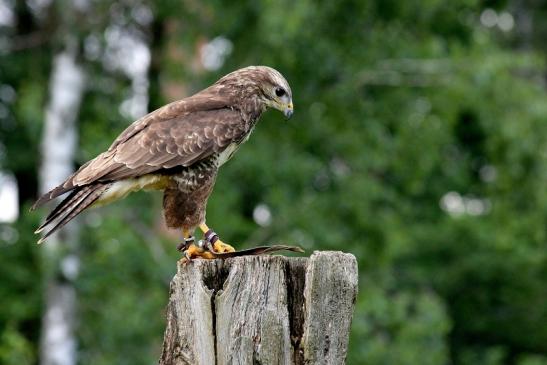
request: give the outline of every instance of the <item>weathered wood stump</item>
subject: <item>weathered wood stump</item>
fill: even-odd
[[[310,258],[290,258],[282,256],[251,256],[222,260],[195,260],[187,264],[179,264],[177,273],[171,283],[170,297],[167,312],[167,323],[160,365],[287,364],[345,364],[351,318],[357,291],[357,264],[354,255],[337,252],[314,252]]]

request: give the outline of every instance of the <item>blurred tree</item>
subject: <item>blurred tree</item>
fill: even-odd
[[[77,129],[75,124],[84,90],[84,73],[81,66],[76,63],[77,40],[68,38],[65,49],[56,54],[50,82],[50,100],[46,108],[43,137],[41,145],[42,159],[40,171],[40,193],[44,194],[60,184],[73,172],[73,165],[77,135]],[[62,229],[50,239],[44,249],[45,267],[45,305],[42,323],[41,348],[40,363],[47,365],[70,365],[76,363],[75,319],[76,295],[72,282],[76,279],[79,268],[79,258],[76,253],[77,225]]]
[[[48,91],[49,95],[44,116],[44,125],[41,144],[41,157],[39,175],[39,193],[44,194],[60,184],[73,172],[78,135],[77,121],[81,102],[85,89],[85,73],[79,59],[79,52],[81,40],[78,35],[70,32],[74,27],[78,12],[82,10],[70,2],[60,2],[56,5],[63,8],[55,13],[60,15],[54,40],[59,50],[54,53]],[[40,363],[44,365],[72,365],[77,363],[76,320],[76,292],[73,284],[77,277],[80,265],[80,259],[78,255],[78,227],[77,223],[63,229],[49,239],[43,250],[44,304],[42,322],[40,348]]]

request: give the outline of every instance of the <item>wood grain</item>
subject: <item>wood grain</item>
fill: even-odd
[[[337,252],[314,252],[310,258],[292,258],[281,256],[249,256],[223,260],[196,260],[186,264],[179,264],[177,273],[172,280],[167,315],[167,323],[160,365],[173,365],[190,364],[194,365],[279,364],[345,364],[351,319],[357,291],[357,264],[354,255]]]

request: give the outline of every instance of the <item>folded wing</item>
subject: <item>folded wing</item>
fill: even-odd
[[[33,207],[33,209],[75,188],[97,182],[104,183],[137,177],[178,166],[189,166],[225,149],[231,142],[241,140],[248,132],[239,112],[226,106],[226,100],[211,98],[198,99],[199,94],[194,97],[170,104],[140,119],[127,128],[114,142],[109,149],[84,165],[63,183],[40,198]]]

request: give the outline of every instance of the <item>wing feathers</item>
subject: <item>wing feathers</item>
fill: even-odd
[[[98,182],[104,183],[132,177],[136,177],[177,166],[189,166],[216,153],[220,152],[233,141],[241,140],[250,128],[242,118],[239,111],[229,107],[234,104],[228,97],[214,94],[207,90],[184,100],[172,103],[151,113],[132,124],[116,139],[109,149],[84,165],[63,183],[40,198],[33,207],[33,209],[75,188]]]

